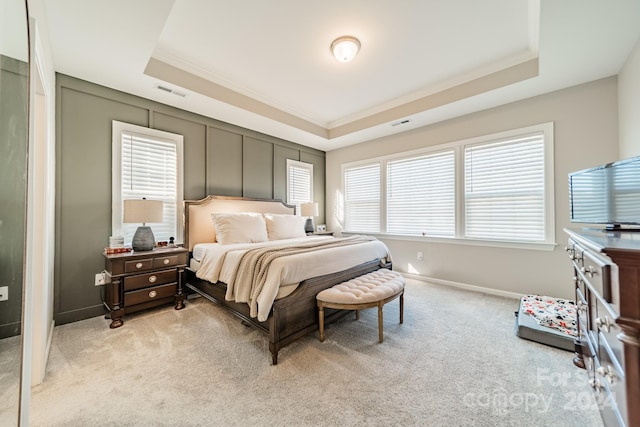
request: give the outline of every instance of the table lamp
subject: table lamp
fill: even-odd
[[[305,233],[309,234],[314,232],[313,217],[319,215],[318,208],[318,203],[312,202],[308,202],[310,203],[305,203],[301,204],[301,216],[308,217],[305,224]]]
[[[124,210],[123,223],[143,223],[137,229],[133,237],[132,244],[133,251],[148,251],[153,250],[155,243],[155,239],[151,227],[147,226],[146,223],[163,223],[163,201],[150,200],[144,199],[138,199],[124,200]]]

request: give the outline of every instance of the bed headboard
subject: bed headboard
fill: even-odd
[[[211,195],[199,200],[187,200],[184,202],[185,208],[185,237],[184,246],[192,251],[194,246],[198,243],[204,243],[211,242],[211,239],[214,234],[214,229],[211,217],[211,213],[228,213],[249,212],[283,214],[295,214],[295,206],[288,205],[280,200],[223,196],[215,196]]]

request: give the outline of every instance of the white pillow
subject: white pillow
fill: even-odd
[[[304,237],[306,235],[304,227],[305,226],[306,218],[297,215],[275,214],[270,214],[264,214],[269,240],[275,240],[300,237]]]
[[[250,243],[263,242],[268,240],[265,220],[261,214],[257,213],[213,213],[211,216],[215,230],[217,242],[223,245],[237,243]]]

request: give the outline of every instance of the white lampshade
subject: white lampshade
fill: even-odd
[[[319,215],[318,204],[319,203],[312,202],[308,203],[305,203],[301,204],[301,216],[306,217],[310,217],[317,216]]]
[[[343,62],[348,62],[354,59],[358,52],[360,48],[360,42],[357,38],[350,36],[342,36],[333,41],[330,48],[332,53],[338,61]]]
[[[140,199],[132,199],[130,200],[124,200],[124,208],[123,223],[163,223],[163,201]]]

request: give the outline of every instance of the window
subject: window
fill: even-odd
[[[455,150],[448,150],[444,152],[405,159],[387,161],[387,234],[451,237],[455,237]]]
[[[554,243],[553,168],[553,122],[529,127],[370,160],[343,165],[343,184],[345,232],[363,232],[445,239],[476,244],[536,245],[543,249],[552,249]]]
[[[286,168],[287,166],[287,203],[296,206],[296,213],[300,214],[300,204],[313,201],[313,165],[308,163],[287,159]]]
[[[345,229],[350,231],[361,232],[380,232],[380,218],[381,196],[380,188],[381,168],[379,163],[360,167],[348,168],[344,174],[345,218]]]
[[[545,241],[545,202],[544,133],[537,133],[492,143],[482,143],[465,147],[464,165],[465,175],[465,237],[480,239],[526,241]]]
[[[183,136],[115,121],[113,121],[112,148],[113,152],[112,169],[112,233],[122,235],[125,239],[125,244],[129,245],[139,224],[122,223],[123,213],[123,200],[144,198],[163,201],[163,224],[147,224],[152,228],[156,241],[167,241],[174,236],[176,243],[182,243],[183,235],[182,227],[183,177]]]

